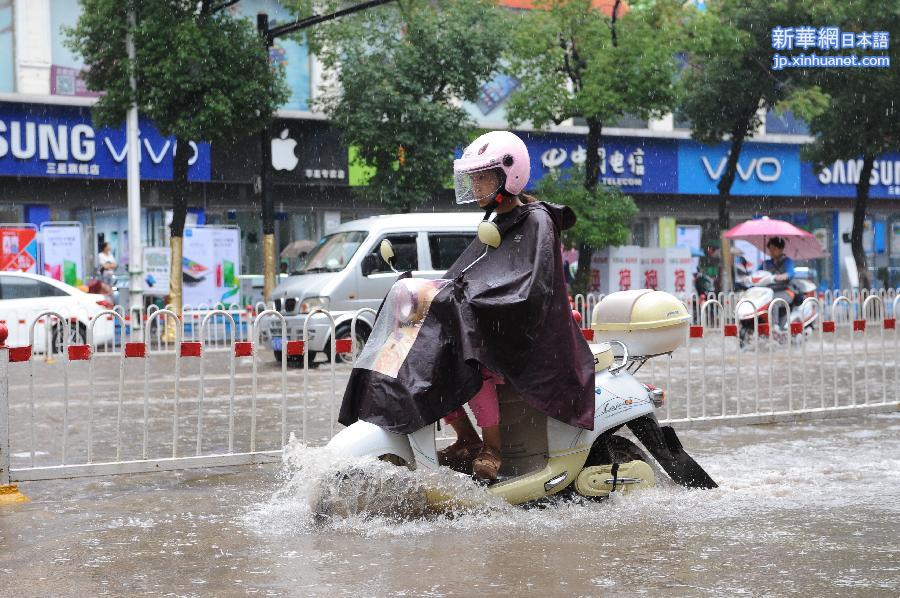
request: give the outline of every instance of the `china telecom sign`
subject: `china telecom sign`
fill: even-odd
[[[37,177],[127,179],[127,151],[124,124],[118,129],[94,128],[89,109],[34,104],[0,103],[0,175]],[[140,177],[145,180],[171,180],[173,157],[176,151],[190,151],[189,179],[195,181],[210,181],[210,153],[208,144],[191,142],[187,148],[177,148],[174,138],[163,137],[149,121],[142,119],[140,123]]]
[[[677,148],[675,140],[637,137],[610,137],[604,137],[598,151],[600,184],[619,188],[625,193],[677,193],[677,179],[673,175],[677,167]],[[531,177],[529,188],[538,180],[549,173],[564,171],[573,167],[584,166],[587,158],[584,136],[550,133],[520,133],[528,148],[531,162]]]

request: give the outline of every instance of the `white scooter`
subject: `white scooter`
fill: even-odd
[[[739,335],[741,348],[747,345],[755,335],[755,319],[761,324],[767,324],[769,308],[774,298],[775,292],[771,287],[777,283],[773,274],[764,270],[760,270],[749,274],[744,284],[749,287],[740,297],[736,309],[736,315],[740,325]],[[819,315],[816,305],[812,302],[803,304],[806,298],[815,297],[816,285],[810,281],[803,279],[793,279],[787,292],[793,297],[789,303],[790,312],[789,323],[800,323],[802,331],[806,334],[814,330]],[[780,343],[786,342],[789,332],[773,329],[772,336]]]
[[[595,416],[592,430],[574,427],[551,418],[530,406],[505,385],[498,387],[501,411],[502,463],[499,480],[486,487],[486,491],[513,504],[523,504],[565,491],[600,499],[615,491],[623,492],[654,485],[655,477],[651,459],[640,447],[616,432],[627,426],[672,481],[691,488],[717,488],[710,476],[686,453],[673,428],[660,426],[653,411],[665,403],[664,391],[639,382],[633,375],[649,357],[672,352],[683,341],[690,317],[682,302],[667,293],[655,291],[622,291],[608,296],[595,307],[591,325],[604,341],[591,346],[595,359]],[[362,420],[338,432],[327,447],[338,456],[379,458],[401,466],[434,471],[450,471],[438,463],[436,440],[437,422],[407,435],[394,433]],[[438,491],[427,498],[437,510],[453,501]],[[484,231],[484,222],[478,236],[486,245],[499,246],[500,238]],[[389,246],[383,248],[382,256],[389,261],[393,254]],[[410,279],[403,280],[404,288],[415,293]],[[391,337],[403,336],[401,329]],[[614,346],[620,358],[615,362]]]

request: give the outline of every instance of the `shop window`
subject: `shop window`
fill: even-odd
[[[15,86],[13,18],[13,4],[11,0],[4,1],[0,0],[0,92],[15,92]]]
[[[429,234],[429,247],[431,259],[431,266],[433,270],[445,271],[451,266],[476,236],[472,234],[452,233],[454,234]]]
[[[767,134],[781,134],[804,135],[809,135],[809,128],[806,122],[796,116],[790,111],[786,111],[780,114],[774,110],[769,110],[766,115],[765,130]]]

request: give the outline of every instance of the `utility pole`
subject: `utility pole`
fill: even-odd
[[[267,125],[260,134],[260,170],[257,179],[257,190],[260,196],[262,216],[263,248],[264,300],[268,303],[275,285],[276,273],[276,251],[274,233],[274,213],[272,193],[271,166],[271,139],[270,125]],[[324,15],[314,15],[294,22],[269,29],[267,13],[257,14],[257,30],[264,44],[267,56],[276,38],[322,23],[364,10],[386,4],[395,0],[370,0]],[[236,2],[225,2],[220,8]]]
[[[128,269],[129,273],[130,313],[142,310],[143,304],[141,203],[140,192],[140,165],[139,123],[137,106],[134,102],[127,112],[126,124],[127,162],[127,197],[129,260]],[[126,41],[126,48],[132,71],[129,78],[132,94],[136,92],[136,81],[134,75],[135,50],[133,32],[136,26],[136,18],[133,10],[128,12],[129,28]]]
[[[257,187],[260,194],[262,216],[263,250],[264,300],[268,303],[275,286],[276,276],[275,257],[274,216],[271,173],[271,134],[269,121],[259,134],[260,152],[260,168]],[[273,43],[268,24],[268,15],[260,12],[257,16],[257,29],[265,44],[267,57]]]

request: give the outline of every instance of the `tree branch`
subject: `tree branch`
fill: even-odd
[[[616,24],[618,17],[618,11],[621,4],[621,0],[615,0],[612,11],[610,24],[611,32],[611,38],[613,47],[617,47],[617,37]]]
[[[212,8],[210,12],[214,13],[224,9],[237,3],[240,0],[228,0]],[[203,5],[208,5],[209,0],[203,0]],[[201,12],[205,12],[202,9]]]
[[[565,73],[573,83],[576,91],[580,91],[580,78],[575,73],[569,58],[569,54],[567,46],[563,40],[560,40],[560,45],[564,52],[563,56],[564,62],[564,71]]]

